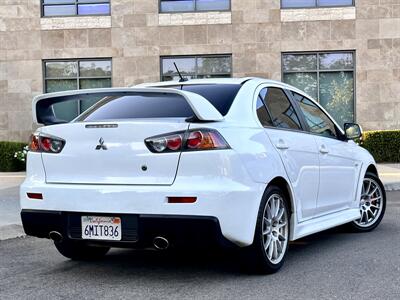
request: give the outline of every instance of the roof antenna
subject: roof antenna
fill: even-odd
[[[173,63],[175,67],[180,78],[179,82],[183,82],[188,81],[188,79],[183,77],[180,72],[175,62]]]

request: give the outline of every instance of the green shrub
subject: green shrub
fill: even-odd
[[[386,130],[384,131],[368,131],[364,132],[363,137],[363,141],[362,146],[368,150],[373,156],[377,162],[387,162],[396,163],[400,162],[400,130]]]
[[[16,142],[10,142],[0,141],[0,172],[12,172],[21,171],[25,170],[25,163],[19,160],[15,157],[15,153],[18,151],[23,151],[23,149],[26,145],[26,143]]]

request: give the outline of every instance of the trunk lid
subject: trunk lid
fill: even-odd
[[[41,133],[57,136],[67,141],[60,154],[42,153],[42,157],[48,183],[89,184],[152,185],[171,185],[174,181],[178,166],[180,156],[180,152],[176,152],[161,154],[150,152],[143,141],[147,138],[156,135],[178,131],[187,130],[189,125],[182,119],[136,119],[138,120],[91,122],[80,122],[56,125],[41,128]]]

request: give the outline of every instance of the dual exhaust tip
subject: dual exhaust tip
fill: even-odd
[[[59,243],[63,241],[63,237],[62,234],[56,231],[51,231],[49,234],[49,238],[54,241],[54,242]]]
[[[154,247],[158,250],[165,250],[170,246],[169,242],[166,238],[158,236],[153,239],[153,243]]]
[[[153,239],[153,243],[154,247],[158,250],[165,250],[170,246],[169,242],[166,238],[158,236]],[[63,237],[62,234],[56,231],[51,231],[49,234],[49,238],[54,241],[54,242],[59,243],[63,241]]]

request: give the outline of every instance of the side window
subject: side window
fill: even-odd
[[[336,128],[334,124],[324,112],[315,104],[310,100],[303,96],[292,91],[294,97],[299,104],[300,108],[304,115],[306,121],[310,129],[310,132],[323,136],[337,138]]]
[[[276,88],[268,88],[264,101],[271,115],[274,126],[280,128],[286,128],[290,129],[301,130],[300,122],[293,107],[285,94],[282,89]]]
[[[257,115],[260,122],[264,127],[269,126],[273,126],[273,124],[270,116],[265,106],[263,101],[264,101],[267,90],[266,88],[265,88],[261,90],[259,95],[257,99],[256,109],[257,111]]]

